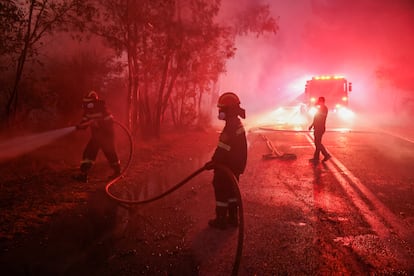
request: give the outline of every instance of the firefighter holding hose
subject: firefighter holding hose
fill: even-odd
[[[73,178],[76,180],[82,182],[88,182],[88,173],[92,167],[95,160],[100,149],[102,150],[111,167],[113,170],[113,174],[108,178],[112,179],[120,175],[121,171],[120,166],[120,162],[115,147],[115,138],[113,118],[112,114],[107,109],[104,101],[99,98],[97,92],[91,90],[83,99],[83,108],[84,112],[82,120],[76,127],[78,129],[85,129],[90,127],[91,131],[91,137],[83,152],[83,157],[80,166],[80,173]]]
[[[244,172],[247,160],[247,144],[245,130],[243,125],[239,117],[245,119],[245,110],[240,107],[240,101],[237,95],[231,92],[226,92],[219,97],[217,106],[219,111],[218,118],[225,121],[225,127],[220,135],[218,144],[212,158],[212,160],[206,163],[205,168],[209,169],[213,169],[215,164],[220,164],[230,169],[238,180],[240,175]],[[225,229],[229,226],[238,227],[238,208],[237,195],[232,182],[228,175],[224,172],[218,169],[214,169],[213,183],[216,202],[216,218],[209,221],[209,226],[220,229]]]

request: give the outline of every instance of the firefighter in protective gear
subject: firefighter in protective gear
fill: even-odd
[[[244,172],[247,160],[247,144],[245,131],[242,123],[239,117],[245,119],[245,110],[240,107],[240,101],[237,95],[231,92],[226,92],[219,97],[217,106],[219,111],[218,118],[225,121],[225,127],[220,135],[218,144],[211,160],[204,166],[208,169],[214,168],[214,164],[224,165],[230,169],[238,180],[240,175]],[[231,180],[225,172],[215,169],[214,172],[213,183],[216,202],[216,218],[209,221],[209,226],[223,230],[229,226],[238,227],[238,208],[237,195]]]
[[[320,152],[324,157],[322,161],[325,162],[331,158],[331,156],[326,149],[322,143],[322,137],[325,132],[326,128],[326,121],[328,113],[328,109],[325,103],[325,97],[319,97],[317,103],[318,109],[314,116],[313,123],[309,126],[309,130],[314,130],[314,139],[315,149],[313,158],[308,161],[315,163],[319,163]]]
[[[96,159],[99,150],[102,150],[114,173],[110,178],[114,178],[120,175],[121,170],[120,167],[120,162],[115,147],[115,138],[113,122],[113,116],[107,109],[104,101],[98,98],[98,94],[94,91],[90,91],[83,99],[83,107],[84,113],[81,122],[77,125],[77,129],[85,129],[90,127],[91,131],[91,137],[83,152],[83,158],[80,165],[80,174],[74,177],[75,179],[81,182],[88,182],[88,173]]]

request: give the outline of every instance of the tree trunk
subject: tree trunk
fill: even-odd
[[[170,106],[171,116],[173,123],[174,126],[177,126],[177,118],[176,109],[174,101],[170,99]]]
[[[162,114],[164,114],[168,106],[168,103],[171,96],[173,89],[174,91],[175,81],[177,80],[178,76],[178,72],[175,70],[172,75],[171,79],[168,86],[167,92],[164,98],[164,100],[162,106]]]
[[[185,93],[187,89],[187,87],[185,87],[182,92],[182,95],[180,101],[181,99],[180,103],[179,118],[179,126],[182,126],[183,124],[183,118],[185,103],[186,94]]]
[[[132,110],[133,106],[133,95],[132,97],[133,90],[132,88],[133,78],[132,59],[131,54],[129,49],[128,54],[128,94],[127,103],[128,117],[127,119],[128,123],[128,127],[132,132],[133,130],[133,122],[132,118],[133,114]]]
[[[154,123],[154,133],[156,137],[160,137],[161,119],[161,117],[163,109],[164,93],[170,66],[171,54],[170,54],[165,58],[163,71],[162,73],[162,77],[158,92],[158,97],[155,108],[156,108],[155,118]]]
[[[197,115],[198,113],[197,120],[198,121],[200,121],[200,118],[202,114],[201,106],[203,93],[204,90],[200,89],[198,96],[197,103],[197,107],[196,105],[197,111]]]
[[[134,70],[132,92],[132,127],[131,129],[135,135],[136,131],[137,133],[138,121],[138,94],[139,80],[138,76],[139,72],[139,66],[137,60],[136,54],[135,53],[133,63],[134,61]]]
[[[12,91],[9,99],[7,105],[7,120],[9,125],[14,122],[15,117],[18,106],[18,88],[22,76],[27,54],[30,44],[31,25],[33,18],[34,1],[31,1],[30,5],[28,22],[27,29],[25,36],[24,46],[18,60],[15,79]]]

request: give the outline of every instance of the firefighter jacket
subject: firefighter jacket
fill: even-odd
[[[110,125],[112,125],[113,119],[113,117],[111,113],[107,110],[106,106],[105,101],[101,100],[95,100],[97,101],[89,102],[84,102],[84,113],[80,124],[88,124],[90,121],[92,132],[100,128],[104,128]]]
[[[219,138],[219,142],[212,158],[213,162],[226,166],[238,175],[243,173],[245,169],[247,160],[247,144],[245,132],[243,125],[238,117],[234,117],[226,121],[226,124]]]
[[[326,120],[328,113],[328,108],[325,106],[327,105],[321,104],[314,116],[313,122],[312,126],[314,127],[314,131],[317,132],[325,132],[325,128]]]

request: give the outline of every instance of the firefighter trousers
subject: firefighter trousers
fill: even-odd
[[[218,170],[214,171],[213,183],[216,202],[216,215],[221,217],[227,214],[227,210],[229,213],[229,217],[236,219],[237,215],[237,208],[238,204],[237,199],[237,195],[232,181],[226,173]],[[239,174],[236,173],[235,176],[238,181],[239,179]]]
[[[113,129],[111,124],[108,128],[98,129],[92,129],[91,133],[91,137],[84,150],[83,155],[83,160],[81,164],[81,172],[87,173],[96,159],[98,153],[100,149],[101,149],[109,163],[111,167],[115,173],[119,173],[120,169],[120,164],[118,156],[116,152],[115,145],[115,137]]]
[[[320,153],[322,153],[324,157],[330,156],[326,149],[322,143],[322,139],[324,132],[325,131],[315,131],[314,134],[314,139],[315,147],[314,158],[312,159],[319,160]]]

